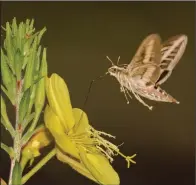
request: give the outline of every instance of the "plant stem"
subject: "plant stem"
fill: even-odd
[[[19,109],[22,93],[21,95],[22,87],[22,80],[18,80],[20,81],[17,81],[17,86],[16,86],[17,88],[15,108],[16,115],[15,126],[15,130],[14,145],[13,150],[14,148],[14,157],[11,161],[10,173],[9,177],[9,181],[8,185],[12,185],[12,176],[14,175],[13,173],[13,169],[16,161],[18,161],[19,163],[21,152],[21,146],[22,148],[21,140],[22,132],[21,123],[19,123]]]
[[[53,149],[41,160],[40,161],[37,165],[24,176],[22,178],[22,184],[25,184],[37,171],[41,168],[54,156],[55,156],[56,152],[56,149],[55,148]]]

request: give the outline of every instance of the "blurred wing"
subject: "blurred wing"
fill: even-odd
[[[161,53],[162,57],[161,58],[161,62],[160,66],[161,70],[161,75],[157,82],[156,83],[157,85],[161,85],[163,83],[168,79],[177,63],[178,63],[180,59],[184,53],[187,43],[188,39],[186,35],[178,35],[173,37],[162,43]]]
[[[127,68],[132,77],[138,75],[142,77],[140,78],[146,78],[144,79],[148,82],[154,83],[159,79],[160,75],[160,67],[159,67],[161,59],[161,39],[159,35],[157,34],[151,34],[144,39],[137,51],[135,55],[130,63]]]

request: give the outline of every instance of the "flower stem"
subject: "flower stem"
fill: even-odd
[[[16,95],[15,108],[16,115],[15,126],[15,130],[14,145],[13,150],[14,148],[14,157],[15,158],[11,159],[11,165],[10,170],[9,181],[8,185],[12,185],[12,176],[16,174],[13,174],[13,171],[15,164],[16,161],[19,162],[20,158],[22,144],[21,141],[22,132],[21,123],[19,123],[19,108],[21,99],[22,91],[21,93],[22,89],[22,80],[19,80],[17,83]]]
[[[55,156],[56,152],[56,149],[53,149],[41,160],[40,161],[37,165],[24,176],[22,178],[22,184],[25,184],[36,172],[40,169],[54,156]]]

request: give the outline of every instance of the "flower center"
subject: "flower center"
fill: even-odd
[[[78,145],[83,146],[86,150],[87,152],[92,153],[102,153],[112,164],[113,160],[113,156],[115,156],[119,155],[123,157],[127,161],[127,165],[128,169],[130,167],[130,163],[132,163],[136,164],[136,162],[132,159],[137,155],[135,154],[131,156],[126,156],[122,153],[120,151],[118,147],[109,141],[102,137],[103,136],[107,136],[107,137],[115,139],[115,136],[112,135],[104,132],[95,130],[92,126],[89,126],[86,130],[85,132],[78,134],[70,135],[70,139],[76,143],[76,145]]]

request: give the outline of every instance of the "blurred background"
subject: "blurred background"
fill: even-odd
[[[123,153],[127,155],[138,154],[136,158],[137,164],[127,169],[126,161],[120,157],[116,158],[112,165],[119,174],[122,185],[194,185],[194,179],[195,151],[194,147],[195,93],[195,59],[194,55],[195,49],[195,21],[194,16],[195,2],[1,2],[1,25],[5,25],[6,21],[11,21],[15,16],[18,22],[33,18],[35,19],[35,26],[37,30],[47,27],[47,31],[44,36],[41,44],[47,48],[47,55],[49,75],[56,72],[67,82],[73,107],[82,108],[87,94],[90,82],[98,76],[103,75],[111,65],[105,56],[108,55],[115,63],[120,55],[120,64],[129,63],[143,39],[151,33],[159,33],[163,40],[180,33],[188,35],[188,44],[185,53],[169,79],[161,87],[181,102],[179,105],[149,101],[144,99],[149,104],[155,107],[151,112],[134,98],[127,105],[124,96],[120,91],[119,83],[112,77],[108,76],[101,80],[94,82],[85,109],[92,124],[96,129],[105,131],[116,136],[115,144],[125,143],[120,148]],[[94,185],[94,183],[76,172],[66,165],[54,158],[25,184],[29,185],[40,184],[77,185]],[[7,180],[10,166],[10,161],[5,152],[1,150],[1,161],[0,176]],[[1,132],[2,141],[11,142],[5,132]]]

